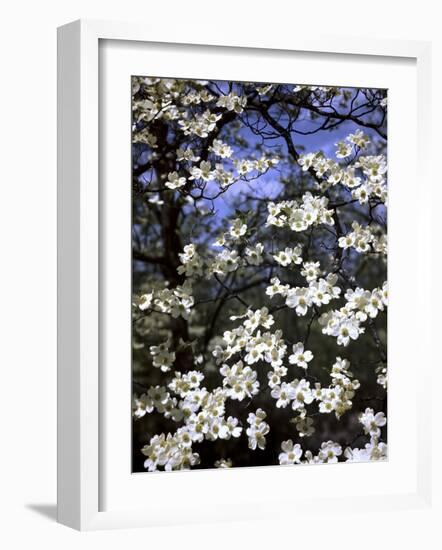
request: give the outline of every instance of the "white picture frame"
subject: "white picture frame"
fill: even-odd
[[[225,39],[221,32],[189,38],[184,30],[169,36],[162,28],[116,22],[76,21],[60,28],[58,32],[58,321],[58,521],[73,528],[84,530],[124,527],[135,527],[198,521],[229,520],[229,514],[220,503],[194,517],[166,507],[162,502],[154,509],[129,506],[123,499],[121,505],[110,510],[102,510],[100,486],[104,479],[100,454],[103,435],[100,428],[100,396],[103,389],[100,385],[100,314],[101,288],[100,211],[102,207],[99,183],[100,135],[99,53],[100,41],[124,41],[130,44],[141,43],[151,44],[162,43],[187,46],[229,48],[232,56],[248,49],[277,52],[304,52],[345,56],[375,56],[381,58],[410,59],[417,65],[417,155],[419,159],[420,177],[429,193],[430,183],[426,159],[429,137],[430,100],[429,95],[430,65],[430,44],[425,42],[367,39],[336,36],[312,38],[298,33],[292,37],[282,36],[275,40],[256,36],[246,30],[235,40]],[[428,506],[431,499],[431,483],[429,429],[430,402],[424,392],[416,387],[416,446],[420,444],[421,451],[415,458],[415,485],[412,491],[377,494],[339,496],[334,501],[345,507],[358,505],[361,510],[375,506],[380,509],[414,508]],[[431,306],[430,291],[430,261],[431,239],[429,225],[429,213],[423,206],[419,212],[419,241],[427,243],[421,249],[418,276],[420,281],[419,306],[428,311]],[[246,509],[247,498],[239,501],[236,519],[259,518],[266,503],[277,501],[278,494],[264,491],[262,497],[254,497],[255,509]],[[304,508],[304,512],[320,512],[330,506],[330,500],[315,497]],[[190,474],[199,476],[199,484],[210,482],[210,476],[227,473],[207,471]],[[420,329],[427,328],[422,339],[422,350],[428,342],[431,332],[424,314]],[[423,361],[421,376],[429,381],[431,361]],[[247,474],[227,472],[238,484],[242,475],[252,476],[249,468]],[[271,476],[279,475],[273,469],[266,482],[271,483]],[[173,473],[174,479],[178,480],[182,473]],[[155,484],[161,481],[155,474]]]

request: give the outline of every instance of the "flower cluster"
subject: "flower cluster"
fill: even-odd
[[[188,277],[200,276],[203,275],[203,269],[204,265],[201,256],[197,253],[196,248],[194,244],[191,244],[184,246],[183,253],[179,253],[179,258],[182,264],[182,265],[178,267],[177,272],[180,274],[184,274]]]
[[[237,171],[239,177],[243,177],[247,176],[250,172],[256,171],[259,173],[264,173],[269,169],[275,166],[279,161],[278,157],[271,157],[263,156],[258,159],[254,160],[246,159],[235,159],[233,163]]]
[[[138,307],[141,311],[152,310],[171,315],[174,318],[182,317],[187,320],[191,313],[192,308],[194,304],[194,299],[192,295],[192,285],[187,279],[183,285],[179,285],[172,289],[165,288],[160,290],[153,290],[146,294],[140,296],[138,303]]]
[[[147,393],[140,396],[135,396],[133,402],[133,413],[136,418],[140,418],[154,409],[177,422],[184,419],[184,425],[173,434],[154,436],[142,450],[143,454],[148,457],[145,463],[145,468],[152,472],[162,466],[166,470],[186,469],[199,463],[199,457],[197,453],[192,452],[192,445],[205,439],[211,441],[218,439],[227,439],[241,437],[242,429],[237,418],[231,416],[225,417],[225,402],[228,396],[222,388],[216,388],[211,392],[199,386],[204,376],[198,371],[191,371],[185,374],[175,372],[175,376],[169,385],[169,389],[178,395],[178,399],[170,395],[166,388],[159,386],[150,388]]]
[[[310,382],[304,379],[299,380],[295,379],[289,383],[283,383],[279,386],[277,385],[273,387],[271,394],[277,400],[276,405],[277,408],[283,407],[284,408],[291,404],[292,409],[300,416],[304,417],[306,414],[305,406],[313,402],[314,398],[313,392],[310,386]]]
[[[182,420],[183,416],[183,411],[178,406],[178,402],[176,398],[172,397],[164,386],[153,386],[148,389],[147,393],[144,393],[139,396],[135,394],[133,397],[132,410],[135,418],[142,418],[145,414],[149,414],[155,410],[167,418],[171,418],[177,422]]]
[[[239,114],[242,113],[247,103],[247,98],[244,96],[240,97],[234,92],[230,92],[229,94],[220,96],[216,104],[219,107],[225,108],[228,111],[234,111]]]
[[[301,246],[297,246],[293,248],[286,247],[285,250],[278,251],[278,253],[273,255],[274,260],[281,266],[286,267],[291,264],[298,265],[302,263],[301,252]]]
[[[290,465],[302,463],[318,464],[321,463],[336,463],[342,455],[348,462],[361,462],[385,460],[387,457],[387,444],[380,442],[375,438],[371,438],[370,442],[366,444],[363,449],[347,447],[344,452],[340,444],[331,440],[326,441],[322,443],[317,456],[310,451],[304,452],[305,460],[301,460],[303,451],[299,443],[293,444],[293,440],[283,441],[281,445],[282,452],[279,455],[279,463],[282,465]]]
[[[230,367],[225,363],[220,370],[220,372],[223,377],[223,385],[227,390],[227,396],[231,399],[241,401],[246,397],[250,398],[257,394],[259,390],[259,383],[257,379],[257,372],[252,369],[248,366],[244,366],[243,362],[239,361]]]
[[[183,429],[179,429],[175,434],[168,433],[166,437],[165,434],[156,435],[150,440],[149,445],[142,447],[142,452],[147,458],[144,464],[145,468],[149,471],[154,471],[161,467],[166,471],[190,469],[194,465],[199,464],[200,460],[198,453],[193,452],[192,447],[192,442],[187,431]]]
[[[355,146],[359,149],[365,149],[370,143],[369,137],[360,130],[356,130],[355,134],[351,134],[344,140],[340,141],[336,144],[337,148],[336,157],[339,158],[345,158],[351,155]]]
[[[185,136],[194,135],[205,139],[209,134],[215,130],[217,122],[223,115],[214,113],[207,109],[200,115],[195,115],[191,117],[186,110],[179,122],[178,123]]]
[[[210,272],[215,274],[224,275],[228,273],[236,271],[240,267],[244,265],[244,261],[243,259],[236,250],[231,250],[225,249],[220,252],[212,262],[210,266]]]
[[[298,316],[305,316],[310,307],[320,307],[328,304],[332,300],[339,298],[341,291],[340,287],[336,286],[338,278],[336,274],[328,274],[325,279],[321,277],[317,280],[311,278],[308,287],[301,287],[285,288],[277,293],[285,296],[285,303],[289,308],[294,309]]]
[[[321,463],[334,463],[338,462],[338,458],[342,453],[342,447],[337,443],[331,440],[329,440],[322,443],[317,456],[310,456],[306,451],[306,457],[309,462],[311,461]]]
[[[361,321],[357,316],[354,311],[348,310],[344,307],[339,310],[331,310],[321,315],[319,322],[323,327],[322,330],[323,333],[337,338],[337,345],[348,346],[351,340],[357,340],[361,334],[365,333],[365,328],[361,326]]]
[[[305,231],[308,227],[321,224],[334,225],[333,210],[327,209],[328,201],[327,197],[321,196],[314,196],[312,193],[308,192],[303,195],[302,201],[290,200],[292,201],[282,201],[277,203],[269,202],[268,209],[267,226],[273,226],[281,228],[287,227],[296,232]]]
[[[352,191],[352,197],[362,204],[367,203],[370,198],[376,199],[385,204],[387,200],[387,188],[386,181],[387,163],[384,155],[358,155],[360,150],[367,149],[370,144],[368,136],[358,129],[354,134],[350,134],[346,139],[336,143],[337,148],[336,155],[337,159],[347,159],[354,153],[354,160],[344,166],[325,156],[321,151],[304,154],[300,157],[299,163],[304,171],[311,171],[315,174],[317,187],[323,191],[339,184]]]
[[[346,249],[352,247],[359,253],[364,253],[372,251],[384,254],[387,254],[387,246],[386,235],[382,233],[378,236],[376,226],[361,226],[358,222],[354,221],[352,224],[352,231],[341,237],[338,240],[339,247]]]
[[[376,288],[371,291],[365,290],[358,287],[354,290],[349,288],[345,293],[346,304],[338,310],[331,310],[321,315],[318,322],[321,324],[323,333],[337,338],[337,344],[347,346],[351,340],[357,340],[361,334],[365,333],[365,328],[361,324],[369,318],[374,319],[388,304],[388,296],[387,283],[385,282],[381,288]]]
[[[211,94],[204,88],[199,90],[191,90],[181,98],[181,103],[186,106],[193,105],[198,105],[204,103],[208,103],[214,100],[216,97]]]
[[[279,376],[272,375],[269,379],[269,385],[272,389],[271,396],[276,399],[276,408],[284,408],[290,405],[297,415],[292,420],[301,437],[310,436],[314,431],[313,420],[307,416],[306,406],[317,401],[319,413],[329,413],[333,412],[338,419],[347,411],[352,408],[352,399],[360,384],[358,380],[354,379],[352,374],[348,369],[350,365],[348,360],[337,357],[330,374],[333,383],[327,387],[321,387],[321,383],[316,383],[314,388],[310,388],[310,382],[304,379],[295,379],[289,383],[280,381],[287,373],[287,369],[279,370]],[[294,354],[288,359],[293,358],[290,362],[305,369],[307,365],[305,359],[297,362],[299,355]],[[302,352],[301,355],[312,358],[310,351],[304,352],[300,343],[293,347]]]
[[[170,371],[173,364],[176,356],[174,351],[169,351],[170,344],[169,340],[156,346],[150,346],[150,353],[153,357],[153,366],[161,369],[161,371],[166,372]]]
[[[376,156],[360,156],[354,164],[355,169],[361,170],[366,179],[360,186],[364,191],[364,194],[368,196],[377,197],[381,202],[386,203],[387,201],[387,187],[385,178],[387,171],[387,165],[385,156],[381,155]],[[361,203],[366,202],[360,200],[360,196],[361,192],[358,193],[354,190],[354,196],[358,198]]]
[[[356,391],[360,386],[358,379],[353,379],[353,374],[349,371],[350,363],[347,359],[342,359],[341,357],[337,357],[335,362],[332,367],[330,375],[332,383],[329,387],[322,387],[318,382],[315,387],[315,396],[319,404],[319,413],[329,413],[334,412],[338,420],[344,413],[352,408],[352,400]]]
[[[230,331],[224,331],[222,345],[217,345],[213,351],[213,354],[218,364],[225,362],[237,354],[244,354],[244,361],[247,365],[251,365],[259,361],[263,361],[269,364],[273,367],[278,367],[282,365],[282,360],[286,353],[287,347],[282,337],[282,331],[278,330],[273,333],[257,330],[261,327],[269,329],[274,323],[274,318],[269,313],[267,307],[256,311],[248,310],[244,316],[235,316],[233,320],[240,319],[244,319],[243,323],[238,327]],[[242,371],[242,365],[239,365],[237,370]]]
[[[344,454],[348,461],[360,462],[386,460],[387,456],[387,444],[380,441],[381,432],[381,428],[385,426],[387,421],[383,412],[374,413],[374,410],[370,408],[366,408],[364,412],[359,415],[359,421],[362,425],[365,433],[370,436],[370,441],[362,449],[347,447]]]

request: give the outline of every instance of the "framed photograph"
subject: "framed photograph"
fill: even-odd
[[[288,516],[295,510],[316,514],[334,505],[383,510],[428,506],[431,494],[430,456],[426,454],[430,402],[413,372],[418,357],[421,376],[429,377],[429,310],[430,234],[427,201],[416,202],[416,180],[421,193],[430,192],[426,146],[428,142],[430,47],[427,43],[335,38],[282,37],[271,43],[247,33],[232,42],[219,35],[209,40],[166,34],[134,24],[77,21],[59,29],[58,85],[59,163],[58,517],[60,522],[80,530]],[[416,215],[414,232],[408,231],[411,210]]]

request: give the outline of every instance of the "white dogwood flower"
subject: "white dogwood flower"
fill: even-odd
[[[177,172],[172,172],[168,174],[168,179],[165,184],[168,188],[173,190],[176,189],[183,187],[186,183],[186,178],[182,177],[179,176]]]
[[[331,463],[338,462],[338,458],[342,453],[342,447],[337,443],[330,440],[329,441],[323,442],[320,449],[319,453],[319,457],[322,462]]]
[[[139,299],[138,308],[142,311],[148,310],[151,307],[153,299],[153,292],[152,292],[141,295]]]
[[[215,139],[212,144],[212,146],[208,148],[210,150],[218,156],[222,158],[230,158],[233,153],[233,149],[225,143],[224,143],[220,140]]]
[[[340,141],[334,145],[338,146],[337,147],[336,156],[338,158],[345,158],[349,156],[351,154],[352,150],[352,145],[344,141]]]
[[[370,408],[366,408],[364,412],[359,415],[359,421],[363,426],[365,433],[373,437],[379,437],[381,433],[381,428],[386,425],[387,420],[383,412],[374,413],[374,410]]]
[[[263,261],[262,254],[264,250],[264,246],[260,243],[258,243],[254,246],[250,246],[246,247],[245,252],[246,257],[247,261],[250,265],[260,265]]]
[[[303,288],[298,287],[288,290],[285,304],[290,308],[294,308],[297,314],[303,316],[307,313],[308,309],[312,304],[312,296],[309,288]]]
[[[298,344],[293,345],[293,353],[289,357],[289,363],[294,364],[302,368],[307,369],[309,363],[313,358],[313,353],[309,350],[304,350],[304,344],[301,342],[296,343]]]
[[[279,463],[282,465],[296,464],[300,463],[300,460],[303,452],[299,444],[293,444],[293,440],[282,441],[281,446],[282,451],[279,455]]]
[[[276,406],[278,408],[285,408],[291,401],[295,396],[295,391],[293,387],[289,384],[283,382],[280,387],[279,385],[274,386],[271,392],[271,396],[275,399],[277,399]]]
[[[239,218],[234,220],[232,225],[229,231],[230,236],[234,239],[238,239],[245,235],[247,231],[247,224],[243,223]]]
[[[316,280],[319,274],[320,268],[320,263],[318,262],[304,262],[302,267],[301,274],[302,275],[306,278],[307,282],[310,282]]]

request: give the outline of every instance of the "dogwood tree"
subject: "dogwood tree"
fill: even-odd
[[[379,460],[386,459],[387,350],[386,346],[387,272],[387,132],[387,99],[385,90],[298,85],[203,81],[132,77],[133,198],[133,470],[171,470],[254,465]]]

